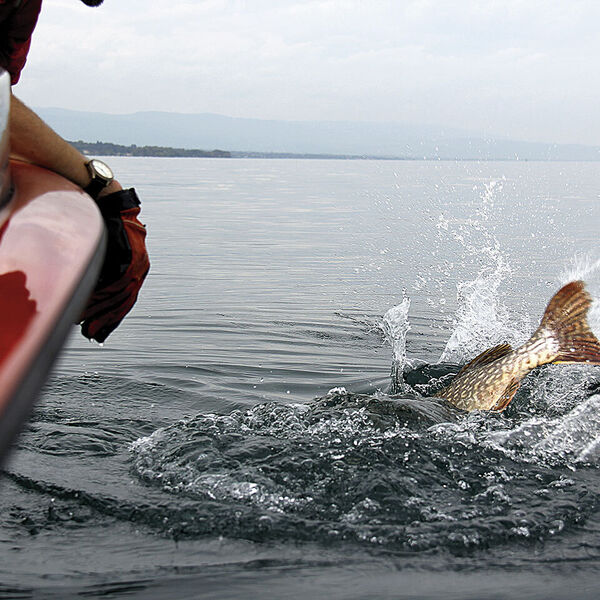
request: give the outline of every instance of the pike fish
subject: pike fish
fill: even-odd
[[[583,281],[573,281],[561,288],[550,300],[539,327],[525,344],[516,349],[505,343],[488,349],[464,366],[447,387],[434,395],[443,398],[462,410],[488,410],[501,411],[505,409],[515,394],[523,378],[536,367],[551,363],[586,363],[600,365],[600,343],[588,325],[587,314],[592,301]]]

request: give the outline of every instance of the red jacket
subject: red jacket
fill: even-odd
[[[31,36],[37,22],[42,0],[0,0],[0,66],[11,74],[11,83],[15,84],[19,79],[20,73],[25,64],[31,41]]]

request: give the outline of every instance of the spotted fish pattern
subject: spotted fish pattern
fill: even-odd
[[[487,350],[465,365],[448,386],[434,395],[447,400],[458,408],[466,411],[479,410],[504,410],[515,394],[523,378],[536,367],[551,363],[586,363],[600,365],[600,343],[590,328],[586,317],[592,301],[583,281],[573,281],[561,288],[550,300],[539,327],[525,344],[515,350],[508,344],[501,344]]]

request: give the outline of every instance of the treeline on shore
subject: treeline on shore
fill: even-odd
[[[86,142],[80,140],[68,142],[84,154],[94,156],[172,157],[229,158],[269,158],[314,159],[359,160],[411,160],[406,157],[357,155],[278,152],[227,151],[217,149],[209,151],[205,150],[152,146],[123,145],[107,142]]]
[[[77,141],[69,142],[82,153],[97,156],[128,156],[151,157],[204,157],[231,158],[231,152],[216,149],[210,151],[195,149],[176,148],[156,146],[138,146],[134,144],[128,146],[106,142],[98,141],[94,143],[86,142],[79,140]]]

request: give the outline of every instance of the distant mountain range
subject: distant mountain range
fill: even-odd
[[[99,141],[125,145],[164,146],[179,148],[230,151],[236,154],[240,152],[313,155],[318,154],[429,159],[500,160],[600,160],[600,147],[592,146],[526,142],[499,138],[489,139],[457,130],[443,130],[428,126],[408,125],[397,123],[326,121],[285,121],[236,118],[213,114],[188,114],[161,112],[141,112],[121,115],[75,111],[53,108],[37,108],[38,114],[67,140]]]

